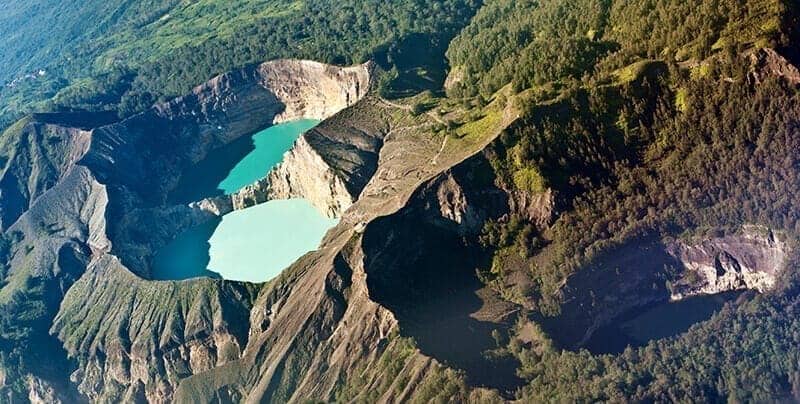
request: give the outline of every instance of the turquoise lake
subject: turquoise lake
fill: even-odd
[[[254,282],[262,282],[273,278],[307,252],[315,250],[328,230],[337,224],[338,220],[325,218],[307,201],[302,199],[272,201],[241,211],[237,211],[223,217],[222,221],[210,239],[210,261],[207,268],[225,279]]]
[[[317,125],[320,121],[312,120],[299,120],[273,126],[254,135],[253,140],[255,149],[238,162],[224,179],[218,184],[218,188],[226,194],[231,194],[263,178],[269,170],[282,161],[284,153],[288,151],[301,134]]]
[[[185,231],[156,254],[153,264],[153,278],[159,280],[180,280],[205,276],[240,281],[265,282],[280,274],[287,267],[303,255],[316,249],[327,231],[337,224],[338,220],[324,217],[308,201],[301,199],[271,201],[257,206],[231,213],[219,219]],[[243,154],[243,141],[238,141],[216,152],[197,165],[196,169],[218,171],[206,173],[208,177],[221,179],[216,186],[216,193],[230,194],[264,177],[270,169],[280,162],[284,154],[301,134],[316,125],[318,121],[302,120],[276,125],[253,135],[249,152]],[[195,192],[202,185],[191,177],[183,186]],[[182,190],[177,199],[186,199],[188,194]],[[225,177],[219,176],[219,170],[225,170]],[[233,160],[238,155],[238,161]]]
[[[206,158],[190,167],[185,167],[178,184],[168,197],[170,204],[186,204],[214,196],[234,193],[243,187],[251,184],[264,177],[269,170],[281,161],[285,152],[289,150],[300,135],[320,122],[315,120],[299,120],[272,126],[251,136],[244,136],[210,153]]]

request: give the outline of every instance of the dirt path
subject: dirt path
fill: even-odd
[[[410,113],[412,112],[412,107],[407,105],[399,104],[379,97],[380,102],[388,106],[404,110]],[[439,150],[435,156],[431,160],[430,164],[434,166],[438,164],[438,160],[440,156],[443,152],[447,144],[448,136],[445,135],[443,141]],[[437,115],[429,111],[424,114],[441,124],[446,126],[446,122]]]
[[[437,165],[438,163],[438,159],[443,152],[446,146],[448,138],[450,138],[446,135],[445,135],[441,146],[439,150],[436,155],[435,155],[431,161],[431,165]]]
[[[388,100],[379,97],[380,102],[384,104],[389,106],[407,111],[410,113],[412,112],[412,107],[407,105],[398,104]],[[425,114],[436,121],[441,124],[446,125],[445,121],[435,114],[429,111],[428,110]]]

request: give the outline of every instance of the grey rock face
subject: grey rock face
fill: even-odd
[[[43,380],[30,375],[27,380],[28,394],[28,399],[31,404],[60,404],[63,402],[53,387]]]
[[[768,48],[761,48],[752,51],[749,55],[750,67],[751,72],[749,75],[749,79],[758,84],[770,77],[779,77],[794,85],[800,84],[800,70],[788,60],[779,54],[776,50]]]
[[[762,292],[772,289],[788,255],[788,246],[768,229],[755,226],[748,226],[743,229],[741,234],[709,239],[695,243],[680,241],[668,245],[668,252],[683,264],[684,270],[680,279],[674,283],[671,295],[671,300],[679,300],[693,295],[711,294],[744,289],[752,289]]]

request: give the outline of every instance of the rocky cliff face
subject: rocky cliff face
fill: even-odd
[[[322,213],[331,218],[340,217],[343,212],[352,205],[355,196],[349,194],[343,181],[309,144],[302,136],[284,157],[284,159],[275,169],[270,172],[268,177],[232,195],[232,206],[234,210],[244,209],[270,200],[279,199],[302,198],[306,199]]]
[[[112,401],[122,398],[143,398],[150,402],[169,402],[175,385],[184,377],[205,371],[238,358],[247,342],[248,315],[254,288],[248,285],[208,280],[188,282],[148,282],[134,276],[113,256],[106,255],[92,262],[85,275],[68,291],[51,331],[62,340],[69,354],[78,358],[79,368],[70,377],[81,393],[93,401]]]
[[[683,264],[683,271],[678,281],[673,284],[671,299],[678,300],[691,296],[706,294],[713,294],[744,289],[752,289],[764,293],[773,288],[785,264],[789,249],[785,242],[780,240],[771,230],[756,226],[749,226],[744,228],[740,234],[701,240],[695,242],[677,241],[668,245],[668,252]]]
[[[510,210],[520,217],[525,219],[534,224],[539,228],[545,228],[550,225],[557,214],[555,207],[555,197],[554,192],[548,188],[545,192],[535,194],[525,191],[516,190],[510,192]]]
[[[800,71],[795,65],[780,54],[776,50],[768,48],[761,48],[753,51],[749,54],[750,70],[751,72],[749,77],[753,82],[757,84],[770,77],[779,77],[794,85],[800,84]]]
[[[278,60],[260,65],[257,69],[262,86],[269,89],[284,106],[284,110],[274,117],[273,122],[278,123],[303,118],[323,120],[356,103],[370,90],[372,64],[368,63],[360,66],[342,68],[306,60]]]
[[[303,135],[286,154],[282,162],[263,179],[231,196],[231,209],[242,209],[274,199],[304,198],[310,201],[320,212],[329,217],[339,217],[352,205],[377,169],[379,154],[390,129],[386,123],[389,119],[384,110],[378,107],[376,99],[369,97],[358,105],[333,116]],[[366,116],[365,111],[372,111],[376,116]],[[226,202],[216,198],[217,204]]]

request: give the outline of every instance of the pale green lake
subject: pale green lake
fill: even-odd
[[[325,217],[307,201],[302,199],[272,201],[250,208],[228,214],[221,219],[187,230],[157,253],[154,260],[153,277],[158,280],[181,280],[204,276],[215,277],[238,281],[265,282],[277,276],[287,267],[303,255],[316,249],[327,231],[337,224],[338,220]],[[217,187],[226,194],[230,194],[264,177],[271,168],[278,164],[297,138],[304,132],[316,125],[319,121],[301,120],[273,126],[254,135],[252,139],[254,148],[233,166]],[[199,164],[204,170],[226,167],[215,162],[216,155]],[[219,154],[229,161],[231,153],[221,149]]]
[[[338,220],[325,218],[307,201],[302,199],[272,201],[241,211],[237,211],[223,217],[222,221],[210,239],[210,262],[207,268],[227,279],[254,282],[262,282],[273,278],[304,254],[317,248],[326,232],[337,224]]]

